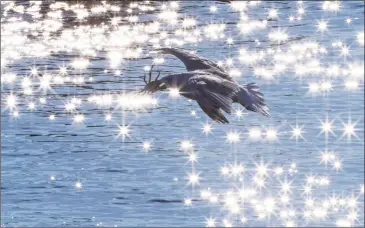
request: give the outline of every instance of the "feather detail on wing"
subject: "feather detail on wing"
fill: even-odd
[[[235,91],[239,89],[239,87],[233,83],[227,80],[202,72],[202,73],[189,79],[188,87],[195,88],[195,98],[199,105],[206,114],[214,120],[218,122],[224,123],[228,123],[228,121],[224,115],[222,110],[227,113],[231,113],[231,107],[233,102],[232,97]]]
[[[245,85],[241,86],[240,90],[236,93],[236,99],[238,99],[238,102],[242,105],[248,110],[260,113],[265,116],[269,117],[270,115],[268,111],[268,107],[266,106],[264,98],[262,93],[258,91],[258,86],[254,83],[250,83]]]
[[[199,56],[195,55],[195,58],[200,60],[201,61],[203,66],[206,66],[213,67],[223,72],[225,72],[225,69],[224,68],[220,66],[216,63],[210,60],[203,58]],[[204,68],[202,69],[209,69],[206,67]]]
[[[229,122],[222,112],[223,111],[216,107],[215,107],[206,100],[206,99],[203,98],[198,100],[197,101],[198,104],[204,112],[212,119],[217,122],[224,123],[229,123]]]
[[[206,84],[199,83],[197,88],[198,88],[199,93],[212,105],[221,109],[227,113],[231,113],[232,98],[227,96],[222,95],[218,93],[211,91],[206,87]]]

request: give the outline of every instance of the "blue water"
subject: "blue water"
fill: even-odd
[[[28,110],[26,104],[27,98],[22,94],[20,83],[12,85],[2,84],[1,143],[1,223],[6,226],[205,226],[205,219],[210,216],[217,217],[217,225],[221,225],[226,213],[221,210],[223,204],[212,205],[200,199],[200,190],[209,188],[224,191],[236,185],[219,173],[221,167],[236,160],[242,162],[246,169],[254,169],[257,162],[270,163],[269,169],[281,164],[286,170],[292,162],[296,163],[298,171],[294,176],[287,175],[293,182],[292,204],[298,214],[296,220],[298,225],[333,226],[340,216],[331,215],[326,218],[306,223],[300,216],[303,203],[300,198],[301,188],[309,174],[330,177],[330,185],[313,188],[315,198],[322,199],[332,194],[359,195],[358,202],[359,217],[354,226],[364,226],[364,199],[359,186],[364,183],[364,90],[362,78],[358,90],[345,90],[342,77],[332,78],[333,88],[329,93],[313,95],[308,93],[308,82],[320,82],[325,76],[313,75],[299,79],[293,71],[286,71],[270,81],[254,76],[252,67],[241,65],[237,59],[235,66],[242,70],[242,76],[237,79],[240,83],[256,82],[265,96],[272,118],[266,118],[255,113],[244,111],[245,115],[240,119],[227,114],[231,124],[223,125],[212,123],[212,134],[202,134],[203,124],[210,121],[195,102],[191,102],[184,98],[170,98],[167,94],[158,93],[159,106],[142,111],[114,110],[112,121],[103,120],[107,109],[87,103],[87,95],[136,89],[143,87],[143,66],[151,64],[151,58],[128,60],[124,63],[119,77],[102,71],[109,68],[106,60],[94,58],[82,73],[88,76],[92,75],[94,80],[86,82],[84,87],[69,85],[54,87],[55,94],[47,94],[47,105],[38,104],[35,111]],[[278,8],[279,20],[268,21],[268,28],[246,35],[240,34],[236,26],[239,16],[227,3],[181,1],[179,12],[181,17],[195,17],[199,26],[213,21],[227,23],[225,34],[232,37],[234,41],[232,45],[226,45],[226,39],[213,40],[207,39],[197,44],[185,44],[184,48],[197,50],[199,54],[215,61],[236,57],[240,48],[251,50],[267,50],[273,43],[268,41],[268,31],[279,27],[287,30],[289,40],[279,45],[284,49],[293,42],[315,41],[328,48],[328,53],[321,58],[321,64],[346,66],[347,62],[364,62],[364,48],[358,45],[356,34],[364,30],[364,2],[341,2],[340,12],[323,12],[320,2],[304,2],[306,12],[301,21],[289,22],[288,15],[296,15],[296,2],[263,2],[258,6],[248,10],[249,19],[267,19],[267,8]],[[14,72],[18,75],[29,75],[31,66],[37,64],[41,70],[56,68],[63,63],[68,64],[74,58],[57,54],[43,58],[30,58],[23,56],[1,71]],[[186,154],[179,149],[181,140],[191,140],[199,158],[194,168],[200,173],[200,184],[193,187],[189,186],[186,177],[192,170]],[[84,99],[81,110],[85,117],[84,124],[74,124],[71,115],[64,112],[64,102],[74,96]],[[246,133],[254,126],[264,129],[271,127],[277,129],[279,141],[251,141]],[[321,164],[320,152],[327,148],[335,152],[342,162],[342,170],[337,172],[332,166]],[[185,71],[182,63],[172,56],[164,56],[165,61],[159,68],[164,73]],[[251,209],[246,210],[247,226],[283,225],[280,219],[258,220]],[[19,118],[12,118],[4,100],[11,91],[19,95]],[[343,122],[347,123],[349,116],[356,122],[356,137],[352,136],[350,143],[343,134]],[[332,43],[340,39],[350,47],[350,55],[345,58],[333,50]],[[333,122],[334,134],[329,134],[327,141],[319,126],[326,117]],[[226,136],[229,131],[241,131],[241,140],[233,145],[227,142]],[[303,139],[291,138],[292,127],[297,124],[303,126]],[[316,20],[328,19],[328,32],[316,32]],[[117,125],[129,125],[130,137],[117,137]],[[155,11],[140,16],[140,21],[156,20]],[[146,140],[152,140],[152,150],[146,153],[142,149],[142,143]],[[268,184],[267,192],[274,195],[278,190]],[[184,205],[184,198],[193,198],[192,206]],[[213,3],[219,10],[214,14],[208,11]],[[43,94],[36,91],[31,98],[38,99]],[[54,121],[47,119],[51,113],[57,114]],[[82,189],[74,188],[77,181],[82,182]],[[348,26],[344,21],[347,17],[354,19]],[[139,45],[147,53],[152,47]],[[237,219],[232,219],[234,226],[242,225]],[[109,17],[99,19],[107,24]],[[257,47],[255,39],[260,40],[261,45]],[[196,116],[191,116],[191,111],[196,111]]]

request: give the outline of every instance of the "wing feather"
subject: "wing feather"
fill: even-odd
[[[202,73],[189,79],[189,87],[193,87],[196,88],[196,95],[198,98],[203,97],[208,101],[214,106],[221,109],[227,113],[231,113],[231,107],[233,102],[232,97],[238,88],[235,84],[227,80],[211,75]]]
[[[199,86],[198,84],[198,89],[201,94],[201,96],[206,97],[204,98],[210,102],[210,103],[216,107],[220,108],[227,113],[231,113],[232,98],[227,96],[222,95],[218,93],[211,91],[204,86],[205,85],[200,84]]]
[[[217,122],[222,123],[229,123],[228,119],[225,117],[223,113],[219,108],[215,107],[203,98],[198,100],[197,101],[198,104],[204,112],[212,119]]]
[[[163,48],[156,49],[154,50],[159,51],[165,54],[169,54],[173,55],[182,61],[188,71],[203,70],[215,74],[220,77],[225,79],[232,80],[230,76],[222,66],[220,66],[215,62],[200,56],[196,54],[191,53],[188,51],[183,49],[177,48],[170,48],[167,47]]]

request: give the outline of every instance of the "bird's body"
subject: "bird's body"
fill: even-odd
[[[155,92],[160,90],[164,90],[174,88],[179,90],[180,95],[192,100],[195,100],[204,112],[212,119],[218,122],[225,123],[229,123],[229,122],[222,112],[231,113],[231,109],[232,103],[239,103],[249,110],[261,113],[267,117],[269,114],[261,93],[257,91],[257,86],[253,83],[242,86],[237,83],[217,76],[208,72],[201,70],[197,70],[188,72],[168,75],[151,83],[150,86],[146,86],[145,90],[151,92]]]
[[[254,83],[250,83],[245,85],[241,85],[228,75],[225,69],[214,62],[182,49],[174,48],[160,48],[155,51],[165,54],[170,54],[175,56],[183,62],[188,72],[168,75],[158,80],[147,83],[144,91],[153,93],[160,90],[165,90],[171,88],[177,88],[182,96],[196,101],[203,111],[212,119],[218,122],[225,123],[229,122],[222,112],[231,113],[231,107],[232,103],[239,103],[248,110],[260,113],[265,116],[269,116],[268,109],[265,103],[262,93],[258,91],[258,86]]]

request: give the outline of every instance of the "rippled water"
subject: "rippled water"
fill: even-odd
[[[313,75],[299,79],[294,71],[286,71],[273,80],[255,77],[252,66],[234,65],[242,71],[242,76],[236,79],[241,83],[255,81],[265,95],[272,118],[268,119],[255,113],[249,112],[239,119],[233,115],[228,116],[231,123],[227,125],[212,124],[212,134],[207,135],[202,132],[203,124],[209,120],[196,104],[183,98],[170,98],[164,93],[157,94],[160,106],[142,112],[112,110],[113,117],[111,121],[105,121],[105,114],[108,110],[88,103],[87,98],[90,94],[117,93],[142,87],[143,66],[150,65],[155,55],[149,53],[150,45],[140,44],[144,54],[141,58],[126,60],[122,65],[120,75],[115,76],[109,65],[105,52],[101,51],[91,59],[88,68],[80,72],[70,70],[69,75],[93,76],[93,80],[77,86],[71,83],[53,88],[55,93],[45,95],[36,91],[31,97],[36,100],[43,96],[47,97],[47,104],[38,104],[34,112],[27,109],[26,96],[21,93],[21,84],[2,84],[1,143],[1,223],[7,226],[165,226],[204,226],[206,218],[210,216],[217,217],[217,226],[225,217],[219,205],[212,205],[200,199],[200,189],[227,190],[236,186],[220,174],[221,167],[238,159],[249,169],[261,161],[287,168],[295,161],[298,173],[289,177],[294,180],[293,187],[301,189],[308,173],[330,177],[330,185],[316,189],[314,196],[320,199],[335,194],[358,194],[364,181],[364,90],[362,79],[357,90],[346,90],[342,77],[332,78],[333,90],[324,94],[308,94],[308,82],[320,82],[323,75]],[[296,14],[297,2],[262,2],[258,6],[247,11],[250,19],[266,19],[269,7],[279,10],[279,20],[269,20],[267,28],[248,35],[240,34],[236,26],[241,13],[233,12],[229,4],[218,2],[181,1],[179,11],[181,17],[195,17],[199,28],[213,21],[226,23],[225,37],[233,37],[233,44],[227,45],[226,38],[215,40],[207,39],[197,44],[184,44],[184,48],[197,51],[200,55],[216,61],[237,56],[239,49],[262,50],[276,48],[278,44],[268,41],[268,31],[280,28],[287,30],[289,39],[279,45],[284,49],[294,42],[316,41],[329,49],[329,53],[321,59],[321,64],[327,65],[358,61],[364,63],[364,48],[359,46],[356,40],[356,34],[364,30],[364,2],[341,2],[341,10],[336,13],[323,11],[319,2],[305,2],[305,14],[301,21],[289,22],[288,17]],[[41,72],[57,70],[60,65],[68,65],[76,58],[72,53],[60,54],[55,53],[44,58],[22,57],[5,67],[2,72],[14,72],[19,76],[30,75],[30,67],[37,66]],[[238,131],[245,133],[254,126],[277,128],[279,141],[274,142],[249,140],[249,135],[241,134],[241,141],[233,145],[226,141],[227,132]],[[200,173],[200,184],[193,187],[189,186],[186,177],[191,170],[186,154],[180,150],[180,140],[192,140],[199,158],[194,168]],[[74,96],[85,100],[80,110],[85,116],[84,124],[74,124],[71,115],[64,112],[64,102]],[[107,24],[112,16],[99,16],[84,22],[75,22],[72,14],[64,13],[63,30],[87,23],[98,26],[103,22]],[[326,146],[342,160],[342,170],[337,172],[331,165],[320,164],[321,152]],[[158,67],[164,73],[185,71],[183,65],[174,56],[164,56],[165,62]],[[13,118],[10,111],[5,109],[5,97],[12,92],[19,95],[19,118]],[[284,225],[278,220],[259,220],[251,210],[246,210],[247,226],[274,225]],[[342,137],[343,122],[347,123],[349,116],[356,122],[356,136],[349,143],[346,136]],[[301,217],[302,205],[299,189],[291,198],[298,215],[296,219],[299,225],[307,224]],[[334,135],[330,134],[327,142],[319,127],[326,116],[333,121]],[[350,47],[350,55],[345,58],[333,50],[332,42],[342,41]],[[140,15],[138,23],[155,20],[161,6],[160,2],[151,2],[157,10]],[[303,139],[296,140],[291,137],[292,127],[297,123],[304,126]],[[359,200],[359,217],[354,226],[364,226],[364,199],[362,194]],[[308,224],[334,226],[338,217],[329,217]],[[129,125],[130,137],[117,137],[117,125]],[[316,32],[316,22],[322,19],[328,19],[328,32]],[[147,153],[142,150],[142,143],[146,140],[153,140],[152,150]],[[184,206],[184,198],[192,198],[192,206]],[[218,12],[212,14],[208,8],[215,3]],[[233,225],[240,225],[239,218],[232,217]],[[354,20],[349,25],[344,22],[348,16]],[[52,113],[56,114],[55,120],[51,121],[47,117]],[[278,185],[265,191],[276,193]],[[81,189],[74,188],[77,181],[83,184]],[[114,3],[126,10],[128,4]],[[172,33],[174,28],[166,26],[166,30]],[[46,4],[40,13],[48,12]],[[191,116],[191,111],[196,111],[196,116]]]

